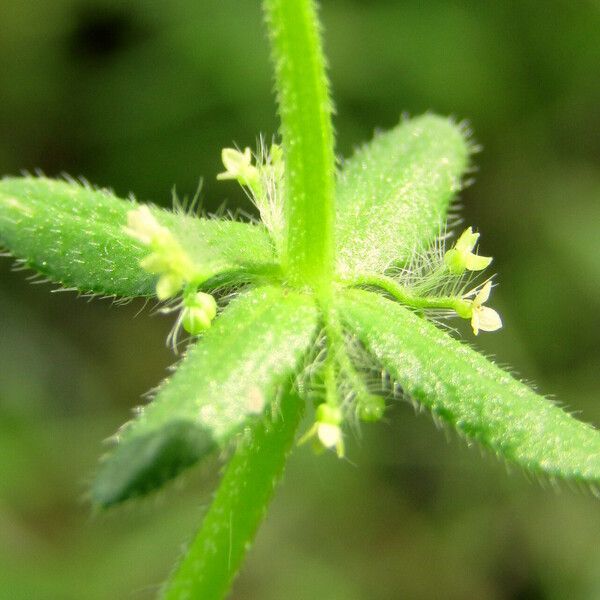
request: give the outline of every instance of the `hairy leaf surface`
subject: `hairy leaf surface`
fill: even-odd
[[[337,208],[336,237],[338,248],[337,269],[344,276],[365,273],[382,272],[392,264],[406,262],[416,249],[426,247],[439,232],[445,221],[452,198],[461,187],[461,178],[468,166],[469,144],[462,129],[448,119],[432,115],[424,115],[404,122],[391,130],[375,136],[373,140],[359,149],[343,166],[339,177],[336,195]]]
[[[483,356],[445,333],[399,304],[369,292],[355,290],[346,293],[340,300],[341,311],[350,330],[378,360],[407,395],[430,409],[434,416],[451,425],[467,437],[478,442],[507,459],[540,474],[592,483],[600,481],[600,433],[591,426],[577,420],[499,368]]]
[[[277,403],[271,404],[282,386],[288,386],[292,376],[315,335],[318,319],[316,307],[310,298],[278,288],[262,287],[249,292],[236,299],[185,357],[172,377],[159,388],[155,397],[120,434],[118,446],[104,461],[92,490],[93,500],[102,505],[110,505],[156,488],[213,449],[225,446],[251,417],[271,418],[271,408],[277,412]]]
[[[136,207],[136,202],[119,199],[107,190],[94,189],[77,183],[35,177],[5,178],[0,181],[0,245],[6,246],[12,254],[26,265],[56,283],[85,292],[131,297],[153,295],[156,278],[142,269],[138,263],[149,251],[124,232],[128,211]],[[264,227],[244,223],[203,219],[151,208],[158,221],[169,228],[196,264],[201,265],[209,277],[226,271],[247,270],[273,262],[273,247]]]

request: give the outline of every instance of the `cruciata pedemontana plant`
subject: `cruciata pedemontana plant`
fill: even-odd
[[[600,436],[592,427],[578,421],[435,324],[450,316],[469,320],[475,335],[502,327],[500,315],[488,306],[493,279],[481,275],[493,259],[477,254],[478,234],[468,227],[454,239],[448,232],[453,198],[460,188],[474,149],[464,126],[430,114],[407,120],[358,149],[353,157],[336,165],[330,99],[313,0],[263,0],[270,38],[281,124],[281,145],[261,143],[257,152],[227,148],[222,153],[224,170],[217,179],[238,181],[260,212],[260,222],[242,222],[194,215],[180,208],[172,212],[115,197],[111,192],[80,183],[36,177],[4,178],[0,183],[0,241],[18,261],[64,288],[102,296],[158,298],[164,312],[175,315],[169,342],[177,349],[182,331],[198,342],[189,345],[175,372],[155,390],[152,401],[116,434],[114,447],[102,461],[90,495],[97,506],[108,507],[156,489],[214,450],[230,448],[232,454],[199,533],[161,592],[166,599],[224,597],[260,522],[294,441],[307,400],[314,409],[314,422],[299,437],[319,450],[332,450],[343,457],[345,436],[359,421],[377,422],[385,413],[385,398],[401,396],[427,408],[435,419],[500,456],[542,476],[596,485],[600,478]],[[373,368],[385,375],[386,387],[373,385]]]

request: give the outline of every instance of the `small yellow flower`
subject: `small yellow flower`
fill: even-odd
[[[476,271],[485,269],[492,261],[492,257],[479,256],[473,252],[480,234],[474,232],[470,226],[461,235],[458,239],[454,247],[444,254],[444,262],[451,272],[458,275],[462,274],[465,270]]]
[[[322,403],[317,407],[315,423],[313,425],[299,441],[301,445],[313,437],[317,443],[317,448],[326,449],[335,449],[339,458],[343,458],[345,453],[342,431],[340,426],[343,420],[342,413],[339,407],[332,406],[326,403]]]
[[[482,305],[489,299],[491,289],[491,281],[487,281],[471,302],[471,325],[476,336],[480,330],[490,332],[498,330],[502,327],[502,322],[499,314],[493,309]]]
[[[182,288],[185,282],[190,280],[194,274],[194,268],[188,256],[168,228],[161,225],[145,204],[128,212],[127,221],[126,233],[149,248],[149,254],[140,261],[140,265],[145,271],[159,276],[156,286],[156,294],[159,300],[164,301],[177,295]]]
[[[171,235],[168,229],[160,225],[146,204],[132,210],[127,213],[127,226],[125,230],[129,235],[145,245],[150,245],[168,239]]]
[[[245,147],[244,153],[232,148],[224,148],[222,151],[222,162],[225,167],[225,171],[217,175],[217,180],[237,180],[241,185],[254,188],[260,185],[260,173],[256,166],[252,164],[252,155],[249,147]]]
[[[385,411],[385,400],[380,396],[369,393],[362,393],[357,395],[356,400],[357,415],[362,421],[369,422],[375,422],[381,420]]]

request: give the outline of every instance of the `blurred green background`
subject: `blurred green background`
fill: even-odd
[[[337,112],[338,152],[345,157],[377,128],[393,127],[402,111],[415,115],[428,110],[468,119],[484,152],[477,156],[476,184],[462,194],[465,221],[482,231],[482,253],[494,256],[500,284],[493,301],[506,322],[503,331],[478,338],[476,345],[593,424],[600,425],[599,381],[600,361],[600,2],[591,0],[539,2],[532,0],[490,2],[324,0],[322,11]],[[364,426],[361,439],[349,439],[349,461],[314,456],[305,447],[296,451],[268,517],[234,589],[234,599],[286,600],[503,599],[600,599],[600,502],[584,491],[544,487],[486,455],[437,430],[427,416],[415,416],[409,405],[393,404],[385,423]],[[259,132],[271,135],[277,130],[271,73],[257,0],[186,0],[131,2],[100,0],[3,0],[0,9],[0,173],[41,170],[53,177],[65,172],[140,198],[169,206],[173,184],[181,195],[191,195],[204,175],[203,200],[209,210],[223,204],[251,209],[235,185],[215,183],[221,147],[232,144],[253,145]],[[149,316],[137,302],[119,309],[100,299],[89,304],[71,294],[51,294],[49,285],[30,286],[5,258],[0,263],[0,600],[151,599],[199,522],[217,480],[219,460],[192,470],[181,482],[152,498],[102,515],[92,515],[84,494],[106,438],[126,419],[144,391],[157,384],[174,358],[164,345],[170,319]]]

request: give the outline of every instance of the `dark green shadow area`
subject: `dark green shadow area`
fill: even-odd
[[[135,497],[142,496],[158,488],[211,452],[217,446],[209,430],[188,421],[175,421],[150,434],[133,439],[126,444],[117,447],[109,460],[103,462],[92,487],[91,494],[93,503],[105,508]]]

